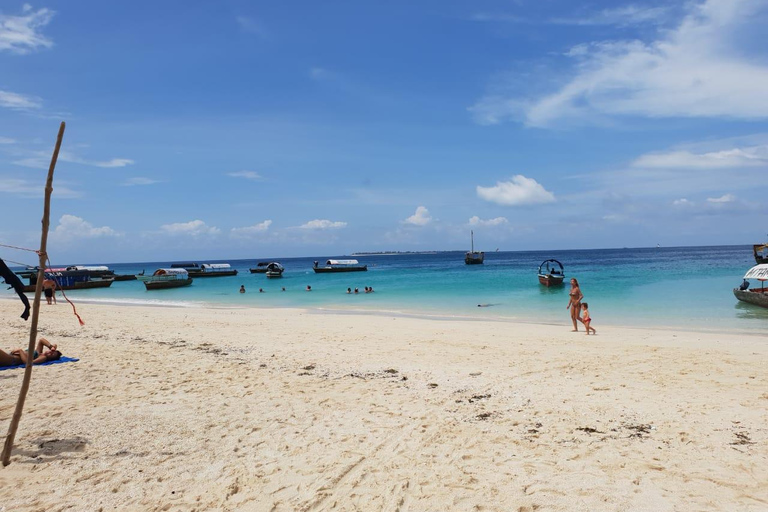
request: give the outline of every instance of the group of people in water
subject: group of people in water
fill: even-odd
[[[39,364],[47,362],[59,360],[62,355],[58,349],[56,344],[52,344],[45,338],[41,337],[38,341],[35,349],[32,355],[32,364]],[[0,367],[15,366],[25,364],[30,359],[27,349],[17,348],[7,352],[0,349]]]
[[[596,330],[591,325],[591,318],[588,307],[588,303],[583,301],[584,297],[576,278],[571,278],[570,282],[571,287],[567,309],[570,309],[570,314],[573,324],[573,332],[578,332],[578,322],[582,323],[586,330],[586,334],[596,334]]]
[[[360,293],[358,288],[347,288],[347,294],[356,294]],[[364,289],[364,293],[373,293],[374,291],[373,287],[365,286]],[[245,285],[241,285],[240,290],[239,288],[239,293],[246,293]],[[312,291],[311,285],[307,285],[305,291]],[[259,293],[265,293],[264,288],[259,288]],[[281,291],[285,292],[286,288],[281,286]]]
[[[356,294],[360,293],[358,288],[354,288],[354,291],[353,289],[348,287],[346,293],[349,294]],[[372,287],[368,286],[364,287],[364,293],[373,293],[374,291]]]

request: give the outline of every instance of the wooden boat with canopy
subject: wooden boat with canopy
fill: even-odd
[[[548,287],[562,285],[565,277],[563,265],[557,259],[548,259],[541,263],[538,270],[538,279],[541,284]]]
[[[139,276],[138,279],[143,282],[147,290],[153,290],[175,288],[191,285],[193,280],[189,275],[186,269],[180,268],[162,268],[157,270],[150,276]]]
[[[733,289],[733,293],[738,300],[766,308],[768,308],[768,289],[765,288],[765,281],[768,280],[768,263],[763,263],[753,267],[745,274],[743,284],[739,287]],[[761,288],[750,288],[750,280],[754,279],[761,282]]]

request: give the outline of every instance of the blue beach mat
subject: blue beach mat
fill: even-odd
[[[71,362],[76,362],[80,360],[77,358],[72,358],[63,356],[59,359],[54,361],[48,361],[44,363],[37,364],[33,365],[36,367]],[[20,364],[20,365],[0,367],[0,371],[20,368],[24,368],[25,366],[24,364]]]

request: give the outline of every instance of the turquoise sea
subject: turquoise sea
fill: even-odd
[[[677,327],[696,330],[762,332],[768,328],[768,310],[737,301],[730,290],[740,284],[743,275],[754,263],[751,246],[716,246],[710,247],[644,248],[486,253],[485,265],[466,266],[463,261],[463,252],[352,256],[369,267],[368,272],[316,274],[312,271],[312,262],[351,256],[329,255],[300,258],[264,258],[249,260],[213,260],[204,262],[227,262],[240,271],[238,276],[196,279],[190,287],[170,290],[146,291],[140,281],[115,282],[110,288],[66,292],[73,301],[177,306],[198,305],[213,307],[293,307],[340,311],[371,311],[453,318],[501,319],[537,323],[569,324],[567,306],[569,286],[547,288],[539,284],[536,276],[539,263],[552,257],[564,263],[566,279],[576,277],[589,304],[594,326],[607,325],[646,326],[654,328]],[[170,262],[152,262],[109,264],[102,262],[68,262],[67,264],[109,265],[118,274],[145,272],[169,266]],[[281,261],[286,270],[282,279],[272,279],[247,271],[258,261]],[[360,289],[360,295],[345,294],[348,287]],[[365,286],[373,286],[375,293],[362,293]],[[248,291],[244,294],[237,292],[242,284]],[[10,299],[13,291],[2,291]],[[304,291],[311,284],[312,292]]]

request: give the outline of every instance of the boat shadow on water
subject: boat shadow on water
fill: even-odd
[[[737,318],[746,319],[751,319],[768,320],[768,309],[751,304],[739,301],[734,304]]]

